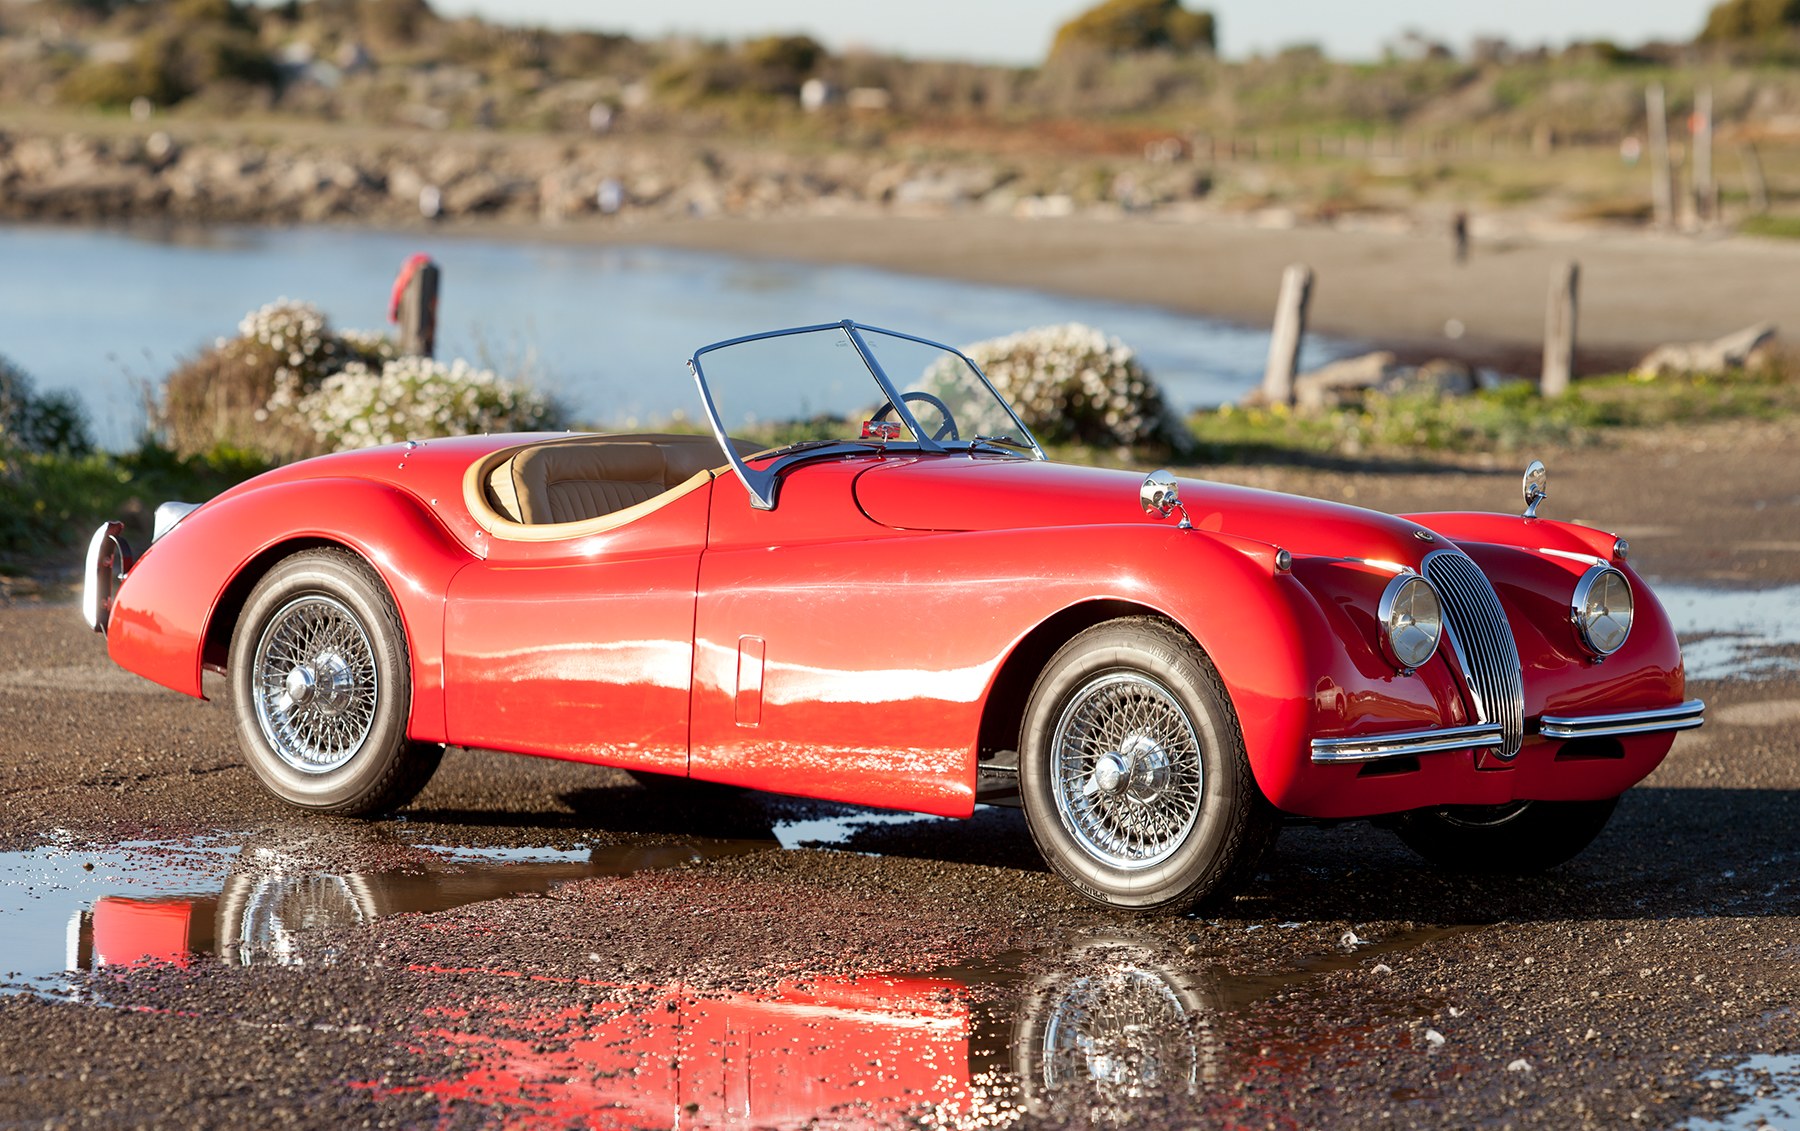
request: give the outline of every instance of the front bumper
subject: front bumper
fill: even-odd
[[[1372,763],[1446,751],[1500,749],[1503,739],[1500,725],[1477,725],[1391,733],[1364,737],[1315,739],[1311,743],[1311,761],[1315,764]],[[1564,740],[1624,736],[1695,728],[1704,724],[1704,701],[1694,699],[1666,708],[1573,716],[1543,715],[1536,729],[1541,737]]]

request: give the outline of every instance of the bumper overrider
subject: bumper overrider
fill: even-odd
[[[135,556],[123,535],[123,523],[110,521],[101,525],[91,537],[87,551],[83,580],[82,606],[84,618],[94,631],[102,633],[106,631],[112,605],[119,586],[135,560]]]
[[[1505,741],[1499,724],[1479,724],[1355,737],[1316,739],[1311,741],[1311,761],[1315,764],[1368,763],[1448,751],[1500,749]],[[1704,723],[1704,702],[1696,698],[1667,708],[1581,715],[1543,715],[1537,722],[1536,733],[1546,738],[1569,740],[1622,736],[1697,728]]]

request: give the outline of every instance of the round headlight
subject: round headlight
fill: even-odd
[[[1442,615],[1439,597],[1432,585],[1420,575],[1406,574],[1395,578],[1384,591],[1378,610],[1387,657],[1401,669],[1410,670],[1420,667],[1434,654],[1442,635]]]
[[[1628,581],[1620,571],[1605,565],[1595,565],[1584,574],[1577,584],[1571,602],[1572,619],[1584,647],[1597,656],[1610,656],[1625,644],[1631,628],[1634,611],[1634,603]]]

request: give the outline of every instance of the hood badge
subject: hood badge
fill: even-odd
[[[1423,542],[1430,543],[1437,541],[1435,535],[1424,529],[1415,529],[1413,533],[1415,538]]]

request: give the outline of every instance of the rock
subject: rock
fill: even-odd
[[[1366,391],[1382,383],[1393,373],[1396,361],[1395,355],[1387,351],[1378,351],[1332,362],[1320,368],[1297,376],[1294,381],[1296,403],[1302,410],[1314,411],[1359,402]],[[1260,397],[1259,389],[1252,393],[1253,398]]]
[[[1714,373],[1746,367],[1758,350],[1775,337],[1778,328],[1772,323],[1760,323],[1712,341],[1659,346],[1638,363],[1633,372],[1633,376],[1645,379],[1684,373]]]
[[[1468,396],[1477,390],[1479,383],[1474,369],[1465,363],[1449,359],[1434,359],[1416,368],[1402,368],[1392,372],[1375,387],[1385,395],[1428,395],[1442,397]]]

